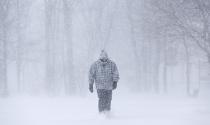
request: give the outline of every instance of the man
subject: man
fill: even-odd
[[[117,67],[115,63],[108,58],[108,54],[103,50],[102,49],[99,60],[93,63],[90,69],[89,74],[89,89],[92,94],[93,92],[93,87],[94,81],[97,90],[97,94],[99,99],[98,104],[98,109],[100,113],[108,111],[112,110],[111,109],[112,91],[113,89],[114,91],[117,87],[117,83],[119,79],[119,75]]]

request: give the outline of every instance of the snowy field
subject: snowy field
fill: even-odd
[[[204,97],[193,98],[170,96],[150,95],[138,94],[116,95],[114,92],[113,98],[114,98],[113,102],[112,111],[109,117],[103,115],[99,115],[97,111],[97,99],[95,93],[94,96],[89,94],[85,97],[55,97],[51,98],[47,97],[22,97],[0,98],[0,125],[129,125],[127,124],[134,125],[210,125],[210,100]]]

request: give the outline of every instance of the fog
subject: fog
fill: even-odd
[[[166,125],[170,124],[179,125],[206,125],[210,124],[210,99],[210,0],[153,0],[0,0],[0,124],[5,125],[29,125],[37,124],[42,125],[62,124],[60,125],[71,124],[142,124],[151,125],[158,124]],[[112,107],[111,116],[107,118],[100,115],[97,111],[97,94],[95,86],[93,94],[90,93],[88,88],[89,84],[88,77],[90,67],[94,62],[98,60],[102,49],[108,53],[110,59],[114,61],[118,67],[120,78],[117,89],[113,91]]]

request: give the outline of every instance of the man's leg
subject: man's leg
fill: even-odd
[[[97,92],[99,100],[98,101],[98,108],[99,112],[103,112],[105,109],[105,105],[106,103],[104,90],[100,89],[98,89]]]
[[[99,100],[98,102],[98,106],[99,112],[108,111],[112,110],[111,109],[111,105],[112,95],[112,90],[110,90],[98,89],[97,92]]]
[[[111,110],[111,106],[112,94],[112,90],[107,90],[106,93],[106,98],[105,96],[106,100],[106,110],[109,111]]]

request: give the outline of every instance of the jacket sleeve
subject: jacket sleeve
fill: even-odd
[[[95,76],[95,64],[92,64],[89,71],[89,84],[94,84]]]
[[[113,76],[113,81],[118,82],[119,78],[119,74],[118,69],[115,63],[113,63],[113,72],[112,70]]]

